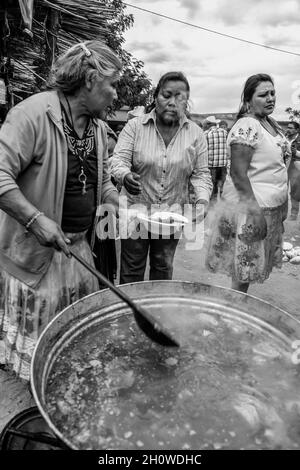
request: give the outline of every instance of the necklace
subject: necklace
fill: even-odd
[[[75,139],[74,137],[74,149],[73,154],[79,159],[80,163],[80,173],[78,177],[79,182],[82,184],[82,195],[85,195],[87,191],[86,189],[87,177],[84,170],[84,165],[86,149],[86,145],[82,148],[78,148],[77,141],[76,137]],[[75,132],[75,130],[72,113],[71,109],[70,104],[66,96],[64,95],[65,98],[67,103],[71,121],[74,132]]]

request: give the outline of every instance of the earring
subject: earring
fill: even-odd
[[[246,113],[249,114],[250,112],[250,106],[248,102],[246,104]]]

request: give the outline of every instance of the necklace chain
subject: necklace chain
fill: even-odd
[[[79,158],[80,164],[80,173],[78,177],[79,182],[82,184],[82,195],[85,195],[87,192],[86,187],[87,181],[87,177],[84,170],[84,156],[83,158],[85,148],[79,149],[78,148],[77,144],[77,140],[78,139],[74,138],[74,155]],[[66,95],[64,95],[65,99],[67,103],[71,121],[72,127],[74,131],[75,133],[76,131],[75,130],[72,113],[70,104],[68,99]]]

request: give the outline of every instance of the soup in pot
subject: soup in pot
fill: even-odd
[[[46,404],[50,418],[60,432],[79,449],[300,449],[300,366],[293,364],[290,346],[281,335],[261,322],[251,323],[248,318],[221,317],[216,310],[204,310],[202,305],[190,306],[173,305],[155,305],[151,306],[162,322],[170,328],[181,344],[180,348],[165,348],[150,341],[138,328],[130,312],[94,325],[73,338],[53,362],[48,378],[46,392]]]

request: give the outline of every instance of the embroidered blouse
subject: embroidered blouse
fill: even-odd
[[[235,144],[240,144],[248,146],[254,150],[248,171],[248,175],[256,200],[261,207],[275,207],[284,203],[287,198],[287,171],[284,159],[284,154],[287,141],[283,134],[278,134],[274,137],[261,125],[259,121],[251,117],[243,117],[236,122],[229,133],[227,140],[227,145],[229,156],[231,156],[231,146]],[[223,196],[226,200],[234,202],[238,200],[238,194],[230,176],[228,174],[224,187]]]

